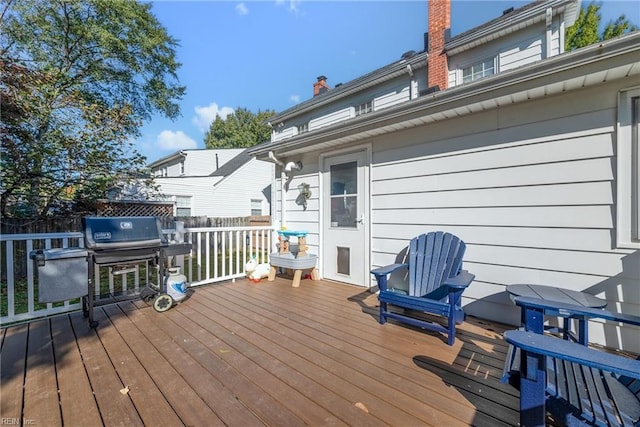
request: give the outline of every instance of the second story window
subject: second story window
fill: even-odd
[[[467,67],[462,69],[462,75],[463,83],[467,83],[473,81],[495,74],[495,63],[494,58],[490,58],[483,61],[479,62]]]
[[[307,132],[308,132],[308,122],[306,123],[304,123],[298,126],[297,127],[297,133],[300,134]]]
[[[355,113],[356,117],[365,114],[369,113],[373,111],[373,101],[368,101],[355,107]]]
[[[184,160],[180,162],[180,174],[183,175],[185,174],[185,167]]]

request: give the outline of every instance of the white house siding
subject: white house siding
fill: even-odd
[[[303,163],[303,170],[294,174],[289,186],[289,190],[285,192],[286,210],[286,227],[290,230],[305,230],[308,232],[307,237],[307,244],[309,247],[309,252],[317,255],[321,254],[319,248],[320,221],[319,198],[320,190],[317,158],[311,157],[304,157],[300,159]],[[307,203],[306,211],[297,201],[299,193],[297,186],[302,183],[308,183],[311,192],[311,196]],[[281,225],[281,200],[282,195],[280,179],[276,179],[276,185],[277,201],[272,203],[278,221],[275,225]],[[277,170],[279,176],[281,170]]]
[[[216,170],[216,156],[217,158],[217,165],[220,167],[243,151],[243,149],[234,149],[204,150],[184,150],[187,154],[185,161],[185,175],[192,176],[208,175]]]
[[[617,91],[623,86],[609,85],[506,107],[379,138],[373,141],[371,242],[373,267],[392,263],[411,237],[432,230],[447,230],[459,236],[468,244],[464,267],[476,275],[476,279],[464,296],[465,311],[469,314],[511,324],[519,324],[519,312],[504,291],[507,285],[515,283],[539,283],[592,293],[607,300],[611,309],[640,314],[640,256],[638,251],[617,249],[615,245],[615,135]],[[626,328],[624,337],[615,327],[594,325],[590,330],[590,339],[606,345],[640,352],[639,328]],[[629,85],[640,84],[637,77]]]
[[[378,110],[395,105],[399,103],[405,102],[410,99],[410,87],[408,84],[407,86],[397,91],[385,94],[374,99],[374,110]]]
[[[302,115],[290,123],[285,123],[281,130],[274,123],[275,129],[272,133],[272,142],[280,141],[298,135],[297,128],[299,124],[308,123],[308,130],[312,131],[344,121],[355,117],[355,106],[372,101],[374,109],[378,110],[405,102],[416,97],[415,93],[419,84],[426,85],[426,77],[416,77],[417,73],[425,74],[424,69],[414,71],[414,77],[410,76],[408,72],[397,78],[393,79],[386,83],[376,87],[375,92],[370,90],[336,103],[324,108],[315,109],[312,114]]]
[[[561,52],[559,31],[560,23],[556,16],[550,30],[551,38],[549,46],[551,52],[547,53],[546,29],[543,22],[516,34],[510,34],[508,38],[499,39],[486,44],[450,57],[448,61],[449,67],[449,76],[448,83],[450,88],[462,83],[462,69],[488,58],[497,58],[497,71],[502,72],[552,56],[557,55]]]
[[[274,126],[274,130],[272,132],[272,136],[271,140],[273,142],[289,138],[294,136],[297,134],[297,130],[296,126],[280,129],[277,124],[271,124]]]
[[[216,217],[234,217],[251,215],[251,199],[258,199],[262,201],[262,215],[269,215],[269,201],[271,194],[270,184],[274,173],[274,163],[252,159],[232,174],[215,184],[209,193],[210,208]]]
[[[343,121],[354,117],[354,111],[353,107],[345,107],[314,119],[309,120],[309,131],[315,130],[323,127]]]
[[[221,179],[221,177],[174,177],[172,178],[156,178],[156,182],[160,187],[161,193],[166,196],[191,196],[191,216],[218,216],[213,213],[213,184]]]

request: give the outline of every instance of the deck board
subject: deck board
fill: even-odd
[[[58,403],[56,374],[55,373],[56,366],[54,362],[53,351],[49,322],[36,322],[31,324],[29,330],[26,375],[24,385],[25,392],[24,403],[24,411],[29,414],[31,419],[46,419],[53,425],[61,425],[61,415]]]
[[[62,420],[68,425],[88,426],[101,424],[100,413],[95,399],[90,384],[69,317],[65,316],[51,318],[51,329],[55,332],[52,337],[55,359],[63,363],[56,363],[56,376],[58,383]]]
[[[2,350],[0,354],[0,413],[2,417],[11,420],[20,420],[22,416],[23,386],[25,368],[27,357],[26,357],[28,334],[28,325],[20,325],[7,329],[4,335]]]
[[[518,421],[518,391],[499,382],[507,349],[501,335],[508,327],[470,318],[460,326],[455,346],[447,346],[444,336],[396,323],[378,324],[377,296],[362,288],[325,281],[303,280],[299,288],[292,288],[289,280],[279,278],[256,284],[243,280],[195,288],[191,297],[165,313],[158,313],[142,301],[127,301],[94,309],[100,326],[92,331],[80,312],[6,328],[2,332],[1,368],[2,417],[28,420],[45,425],[283,426],[333,426],[516,425]]]

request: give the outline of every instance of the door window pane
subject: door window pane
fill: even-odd
[[[358,211],[357,200],[357,190],[358,186],[357,179],[357,162],[350,162],[342,164],[334,165],[330,166],[331,214],[331,227],[345,227],[356,228]]]

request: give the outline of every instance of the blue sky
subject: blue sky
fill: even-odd
[[[142,128],[143,135],[134,142],[136,149],[151,162],[181,149],[204,148],[204,135],[217,113],[222,117],[239,107],[254,111],[270,109],[279,112],[312,97],[313,84],[318,76],[325,75],[331,88],[398,60],[404,52],[424,50],[424,34],[427,30],[427,1],[327,1],[273,0],[253,1],[159,0],[152,2],[152,11],[161,23],[180,44],[177,50],[178,61],[183,64],[178,73],[181,84],[186,85],[188,91],[180,104],[182,116],[175,122],[158,116]],[[505,0],[452,0],[452,36],[500,16],[509,6],[519,7],[530,2]],[[636,25],[640,25],[640,2],[636,0],[605,0],[600,2],[603,21],[614,20],[623,13]]]

